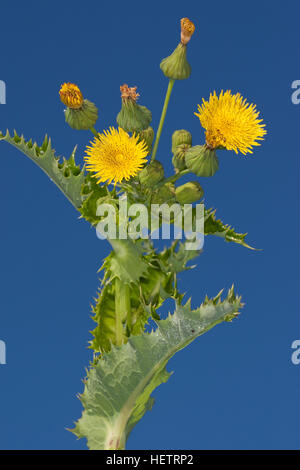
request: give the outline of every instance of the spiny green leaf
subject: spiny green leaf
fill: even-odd
[[[97,324],[96,328],[92,331],[94,337],[91,343],[91,348],[97,353],[104,354],[102,353],[110,351],[112,344],[116,344],[116,324],[115,301],[115,279],[104,282],[101,289],[99,291],[93,310],[94,315],[93,318]],[[123,327],[123,343],[127,341],[129,334],[139,334],[143,332],[146,323],[149,317],[149,313],[143,306],[140,296],[140,287],[132,283],[129,287],[130,291],[131,321],[131,331],[128,330],[127,323],[127,315],[125,314],[122,319]]]
[[[106,261],[104,267],[110,271],[112,278],[117,277],[124,283],[137,283],[143,274],[145,275],[148,267],[137,245],[130,239],[108,239],[113,248],[113,251]]]
[[[93,305],[94,320],[97,324],[97,326],[92,333],[94,337],[91,343],[91,348],[95,350],[95,352],[102,353],[111,349],[111,345],[115,343],[116,336],[115,313],[115,285],[113,281],[105,284],[99,292],[94,307]],[[124,334],[123,341],[126,341],[125,329]]]
[[[101,218],[96,215],[97,211],[98,204],[101,202],[106,203],[112,203],[116,206],[116,201],[111,199],[107,190],[107,186],[98,184],[95,178],[88,172],[85,179],[84,184],[82,187],[82,204],[79,209],[82,216],[84,218],[93,225],[97,225]]]
[[[91,348],[97,353],[102,354],[111,350],[111,346],[116,343],[116,328],[115,299],[114,294],[115,290],[114,286],[115,282],[113,281],[104,285],[100,291],[94,307],[93,308],[94,315],[93,319],[97,324],[96,328],[92,331],[94,337],[91,343]],[[123,328],[123,342],[126,343],[128,339],[129,334],[134,335],[141,334],[144,330],[145,325],[150,316],[148,311],[144,307],[140,299],[138,286],[132,284],[130,288],[131,314],[131,331],[129,332],[127,328],[127,320],[126,315],[122,318]]]
[[[127,336],[140,334],[144,331],[145,325],[150,317],[159,320],[160,318],[156,311],[163,303],[165,299],[172,297],[177,298],[173,283],[174,277],[172,272],[169,273],[161,269],[161,263],[159,263],[159,255],[155,253],[152,245],[148,244],[148,254],[141,255],[146,246],[142,249],[143,243],[137,243],[135,249],[139,258],[147,267],[146,272],[141,275],[138,283],[133,282],[129,283],[131,311],[131,322],[130,331],[126,323],[127,319],[126,316],[122,319],[124,331],[124,335],[123,339],[126,343]],[[114,262],[111,260],[113,253],[105,259],[102,269],[106,269],[104,278],[93,310],[94,314],[93,318],[98,325],[93,331],[94,338],[91,343],[91,347],[98,353],[108,352],[111,348],[111,344],[115,344],[116,333],[115,330],[115,318],[114,279],[118,276],[115,269]],[[110,268],[114,269],[113,273]]]
[[[80,397],[84,408],[83,414],[72,431],[80,438],[87,438],[89,448],[101,450],[110,449],[124,449],[129,434],[135,425],[152,406],[154,401],[151,394],[156,387],[167,381],[170,375],[165,368],[166,364],[174,354],[189,344],[197,337],[204,333],[222,321],[229,321],[236,317],[242,305],[240,297],[236,297],[232,288],[225,300],[221,301],[220,295],[211,300],[206,300],[197,310],[191,310],[190,301],[184,306],[177,305],[176,311],[165,320],[158,322],[157,329],[149,334],[145,333],[137,336],[131,336],[126,344],[119,347],[113,346],[110,352],[103,355],[96,365],[88,371],[84,392]]]
[[[160,256],[161,261],[162,261],[165,268],[171,272],[178,273],[185,270],[191,269],[195,266],[187,266],[187,263],[196,257],[200,255],[201,250],[186,250],[186,242],[181,242],[177,241],[173,242],[171,246],[163,251]]]
[[[26,142],[23,136],[18,136],[16,132],[11,136],[8,131],[5,135],[0,132],[0,141],[2,140],[7,142],[15,147],[27,156],[39,166],[59,188],[76,208],[80,207],[82,202],[81,197],[81,187],[85,177],[84,169],[81,170],[75,163],[75,156],[76,146],[68,160],[64,159],[61,162],[59,158],[55,156],[55,152],[51,147],[51,140],[46,136],[41,147],[31,141]]]
[[[214,235],[223,238],[228,242],[232,242],[243,245],[243,246],[252,250],[257,250],[252,247],[245,242],[245,238],[247,235],[247,233],[243,234],[235,232],[235,230],[230,226],[223,223],[220,219],[216,219],[215,215],[217,210],[209,209],[205,211],[205,220],[204,227],[205,235]]]

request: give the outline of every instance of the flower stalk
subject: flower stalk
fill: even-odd
[[[99,135],[99,134],[94,127],[91,127],[90,130],[97,139]]]
[[[130,296],[130,292],[129,285],[124,283],[117,277],[115,280],[115,335],[116,345],[119,346],[123,343],[123,318],[127,318],[127,325],[130,332],[131,326],[131,319]]]
[[[167,90],[163,107],[159,124],[157,132],[152,154],[151,161],[155,160],[158,147],[163,127],[168,107],[170,98],[175,81],[174,79],[170,79],[169,82]]]
[[[168,183],[173,183],[180,179],[181,177],[186,175],[190,173],[191,172],[189,169],[185,169],[165,179],[156,185],[155,188],[156,189]]]

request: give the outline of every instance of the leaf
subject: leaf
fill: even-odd
[[[187,266],[187,263],[193,259],[201,254],[201,250],[186,250],[186,242],[181,242],[177,241],[173,242],[171,246],[163,251],[161,254],[161,259],[164,265],[166,270],[167,269],[171,272],[178,273],[182,271],[191,269],[196,266]]]
[[[95,353],[102,354],[111,350],[112,344],[115,344],[116,340],[115,300],[114,293],[115,292],[114,281],[104,284],[104,287],[100,290],[93,309],[94,315],[93,319],[97,324],[96,328],[92,331],[94,337],[90,344]],[[150,315],[148,311],[144,307],[139,296],[139,291],[138,286],[134,285],[130,285],[131,315],[132,329],[130,333],[132,335],[141,334],[144,330],[145,325]],[[123,343],[127,342],[129,333],[126,327],[126,316],[122,318],[123,326]]]
[[[104,267],[111,272],[112,278],[117,277],[124,283],[137,283],[141,277],[141,276],[146,274],[148,267],[137,244],[136,244],[130,239],[108,239],[113,248],[113,251],[106,261]]]
[[[126,441],[132,429],[148,410],[153,406],[154,400],[150,395],[156,387],[167,381],[170,376],[165,367],[170,358],[178,351],[182,349],[198,337],[222,321],[230,321],[236,317],[242,305],[240,297],[236,297],[232,287],[225,300],[221,301],[220,294],[214,299],[205,301],[197,310],[191,310],[190,301],[184,306],[177,305],[175,313],[157,323],[157,329],[149,334],[145,333],[137,336],[131,336],[126,344],[119,347],[113,346],[111,351],[103,355],[96,365],[88,371],[84,391],[80,398],[84,408],[82,415],[72,432],[80,438],[86,438],[90,449],[96,450],[119,449],[124,449]]]
[[[97,327],[92,332],[94,337],[91,343],[91,348],[98,352],[102,353],[111,349],[111,345],[115,342],[116,335],[115,314],[115,285],[113,281],[109,283],[105,284],[98,294],[93,310],[94,315],[92,319],[97,323]],[[124,336],[123,340],[125,340]]]
[[[205,210],[205,218],[204,227],[205,235],[214,235],[223,238],[228,242],[233,242],[241,245],[252,250],[257,250],[252,247],[245,242],[245,238],[247,235],[247,233],[243,234],[235,232],[235,230],[230,226],[225,224],[220,220],[215,217],[216,210],[211,209]]]
[[[96,328],[92,331],[94,337],[91,343],[91,347],[97,353],[102,353],[107,352],[111,349],[111,345],[115,343],[116,338],[114,284],[116,277],[129,280],[129,274],[132,281],[127,283],[130,291],[131,320],[130,329],[126,323],[127,319],[126,316],[122,319],[124,331],[123,341],[126,342],[127,338],[130,334],[135,335],[142,333],[149,318],[159,320],[160,318],[156,311],[166,299],[171,297],[176,298],[176,293],[173,284],[173,275],[162,270],[159,261],[159,255],[154,252],[153,245],[147,243],[148,255],[142,255],[144,248],[142,243],[130,243],[130,250],[127,252],[126,261],[123,266],[133,266],[136,275],[138,270],[137,266],[141,263],[146,270],[141,271],[141,275],[138,282],[133,279],[131,274],[126,270],[124,275],[119,263],[115,259],[120,251],[120,245],[127,247],[127,241],[118,241],[117,246],[114,242],[116,252],[109,255],[105,260],[101,269],[106,269],[104,278],[102,281],[102,287],[99,291],[93,310],[94,315],[93,318],[97,324]],[[133,250],[135,250],[135,254],[133,257]]]
[[[14,136],[11,136],[7,130],[6,136],[0,132],[0,141],[2,140],[7,142],[15,147],[27,156],[39,166],[59,188],[74,206],[78,209],[81,205],[82,201],[81,194],[81,187],[85,178],[85,171],[75,164],[75,156],[76,146],[68,160],[67,161],[64,157],[61,163],[59,158],[55,156],[55,152],[51,146],[51,141],[46,135],[43,144],[39,147],[35,142],[33,144],[31,140],[26,142],[23,136],[18,136],[15,132]]]
[[[98,184],[95,178],[89,173],[86,176],[82,190],[82,204],[79,210],[83,218],[95,226],[102,218],[96,215],[99,202],[106,203],[112,203],[116,208],[116,200],[111,198],[107,189],[107,186]]]

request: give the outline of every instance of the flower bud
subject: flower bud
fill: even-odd
[[[87,130],[93,128],[98,118],[98,110],[95,104],[84,98],[78,86],[74,84],[70,83],[64,83],[61,87],[59,94],[61,100],[67,107],[65,111],[65,121],[69,124],[71,128],[79,130]]]
[[[146,187],[151,187],[156,184],[160,182],[164,177],[164,170],[162,165],[159,161],[155,160],[154,161],[149,163],[145,168],[143,168],[139,174],[139,180],[142,185]]]
[[[142,140],[146,143],[148,151],[148,154],[150,154],[152,149],[152,144],[154,137],[154,131],[152,127],[150,125],[148,128],[142,131],[138,134],[139,138],[139,141],[143,141]]]
[[[201,186],[198,182],[189,182],[187,183],[182,185],[176,188],[175,192],[176,200],[181,204],[191,204],[199,200],[203,197],[204,192]]]
[[[93,128],[98,118],[98,110],[94,103],[90,102],[91,101],[85,99],[80,109],[67,108],[65,111],[65,121],[69,124],[71,128],[79,130],[87,130]]]
[[[174,168],[179,171],[186,169],[185,156],[187,150],[191,148],[191,145],[183,143],[177,146],[173,156],[172,161]]]
[[[175,80],[180,80],[189,78],[191,71],[191,67],[187,60],[186,55],[186,46],[181,43],[179,43],[173,53],[169,56],[161,61],[160,67],[166,77]]]
[[[207,145],[198,145],[193,147],[192,147],[186,152],[185,157],[185,161],[187,168],[198,176],[207,177],[213,176],[219,168],[219,163],[218,158],[214,149],[210,149]]]
[[[166,183],[153,194],[152,201],[150,201],[154,204],[159,204],[170,203],[175,202],[175,188],[174,184],[170,183]]]
[[[190,147],[192,144],[192,136],[190,132],[186,130],[182,129],[181,130],[177,130],[173,133],[172,138],[172,152],[175,153],[177,147],[182,144],[189,144]]]
[[[191,73],[191,68],[187,60],[186,55],[186,46],[195,30],[195,25],[187,18],[181,18],[181,41],[172,54],[168,57],[162,60],[160,67],[166,77],[175,80],[180,80],[185,79],[189,77]]]
[[[127,83],[120,87],[121,92],[122,104],[121,110],[117,117],[117,124],[127,132],[140,132],[147,129],[152,119],[152,115],[151,111],[144,106],[138,105],[136,102],[139,96],[136,92],[137,87],[131,87],[129,88]]]

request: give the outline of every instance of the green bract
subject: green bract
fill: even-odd
[[[153,162],[149,162],[151,163],[145,167],[139,174],[139,180],[142,185],[146,187],[152,187],[157,183],[161,181],[164,177],[164,169],[162,165],[158,160],[154,160]]]
[[[86,99],[85,99],[82,104],[81,108],[77,109],[69,108],[67,107],[65,111],[65,121],[69,124],[71,128],[78,130],[88,130],[94,126],[98,118],[98,111],[97,107],[93,103]]]
[[[172,138],[172,149],[173,155],[176,151],[178,146],[182,145],[180,144],[185,144],[191,147],[192,143],[192,136],[190,132],[186,130],[182,129],[181,130],[177,130],[173,133]]]
[[[150,110],[144,106],[139,105],[135,101],[130,99],[125,99],[127,100],[122,100],[122,107],[117,117],[117,124],[127,132],[140,132],[147,129],[151,122],[152,118],[152,114]]]
[[[210,177],[215,174],[219,167],[218,157],[217,156],[215,150],[210,149],[205,145],[197,145],[187,150],[185,154],[185,162],[188,169],[200,177]]]
[[[189,78],[191,71],[191,67],[187,60],[186,53],[186,45],[179,43],[177,47],[171,55],[161,61],[160,67],[166,77],[175,80],[181,80]]]
[[[185,156],[187,150],[191,147],[192,143],[192,136],[190,132],[185,130],[178,130],[173,133],[172,138],[172,149],[173,157],[172,162],[175,169],[180,171],[186,169]]]
[[[139,140],[142,141],[142,140],[146,143],[148,150],[149,153],[151,153],[152,148],[152,144],[154,137],[154,131],[152,127],[150,125],[148,128],[140,132],[139,133]]]
[[[201,186],[198,182],[189,182],[176,188],[175,192],[176,200],[181,204],[191,204],[195,202],[200,200],[203,196],[204,192]]]

